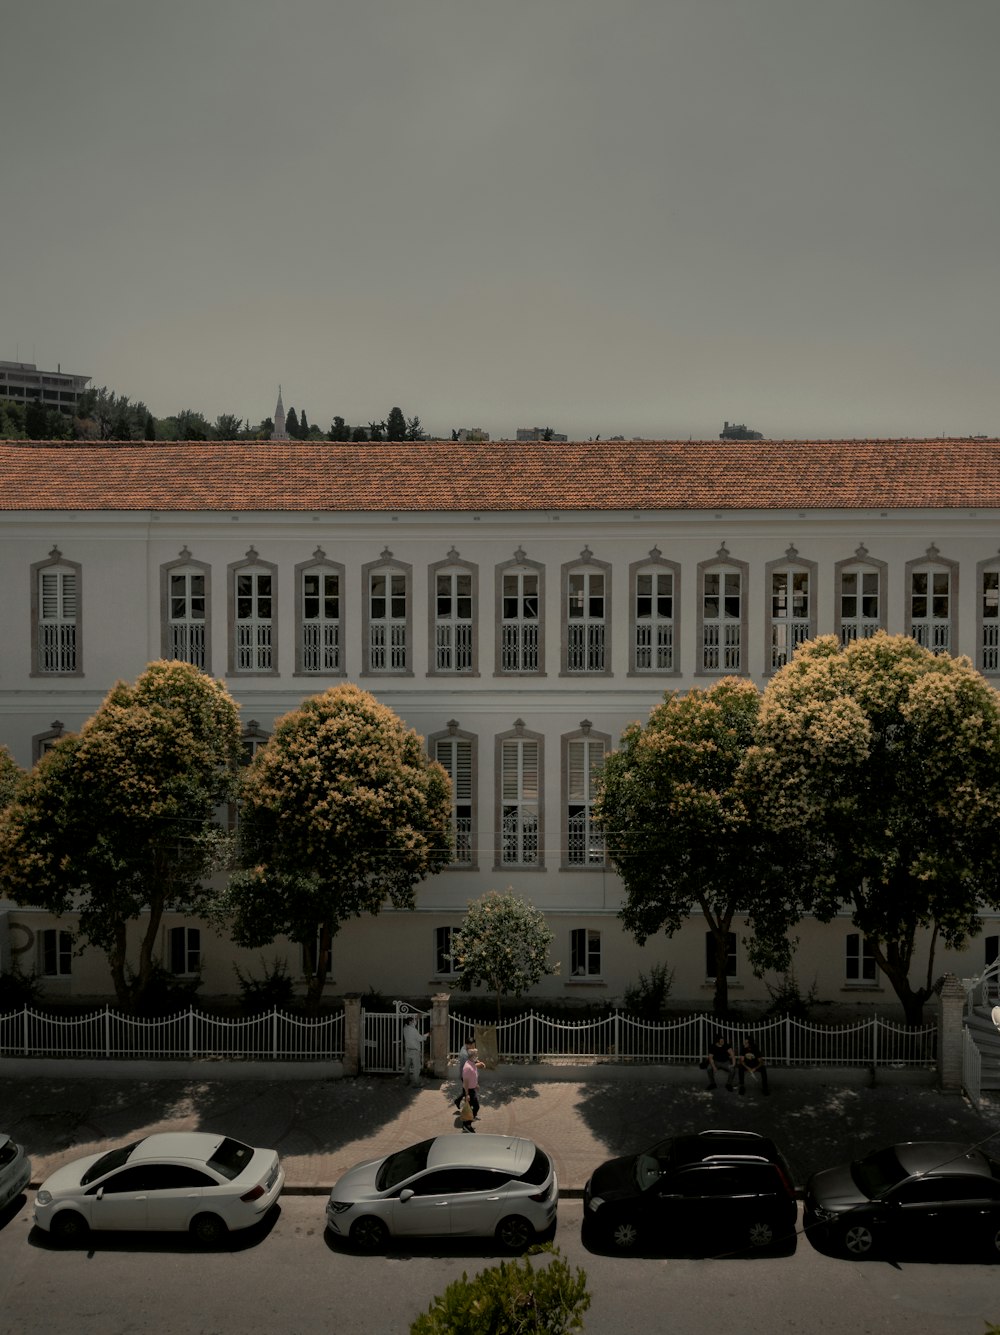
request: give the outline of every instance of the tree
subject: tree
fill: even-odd
[[[352,442],[364,442],[368,440],[368,433],[365,427],[358,425],[353,428],[351,435]],[[372,439],[381,439],[380,434]]]
[[[383,440],[383,434],[386,428],[386,422],[382,421],[370,421],[368,425],[368,439],[374,442]]]
[[[775,851],[770,848],[747,808],[741,770],[753,741],[760,696],[752,681],[726,677],[707,689],[668,693],[644,725],[632,724],[605,763],[594,813],[604,832],[609,856],[624,881],[626,897],[619,915],[640,944],[661,930],[672,937],[693,911],[701,911],[714,943],[715,1012],[728,1012],[727,960],[730,952],[732,925],[737,914],[746,914],[752,933],[750,948],[755,970],[786,964],[789,953],[786,930],[797,915],[781,896],[780,879],[773,874]]]
[[[501,1016],[501,998],[509,993],[518,996],[538,982],[541,977],[558,972],[559,965],[549,961],[548,950],[554,938],[540,910],[509,890],[504,893],[492,891],[469,903],[463,924],[453,936],[450,957],[460,974],[453,986],[465,991],[480,983],[486,985],[496,996],[498,1024]]]
[[[345,684],[310,698],[276,723],[272,737],[258,751],[245,773],[240,804],[241,870],[232,879],[220,910],[232,919],[232,933],[238,944],[261,949],[283,934],[302,945],[307,967],[309,1009],[317,1011],[329,972],[333,939],[344,921],[367,914],[376,915],[387,901],[399,908],[413,908],[415,884],[450,862],[451,785],[444,770],[425,756],[419,736],[405,727],[393,711],[356,686]]]
[[[351,427],[345,423],[345,419],[341,416],[334,416],[331,425],[330,429],[327,435],[327,439],[333,442],[345,442],[351,440]]]
[[[392,406],[384,425],[385,429],[386,439],[390,441],[401,441],[406,438],[407,428],[406,420],[402,411],[398,406]]]
[[[310,430],[305,408],[304,407],[300,415],[299,430],[299,439],[306,440],[309,438]]]
[[[550,1263],[535,1270],[529,1258],[502,1262],[479,1273],[470,1281],[464,1271],[460,1280],[453,1281],[410,1326],[410,1335],[560,1335],[583,1328],[583,1313],[589,1309],[591,1299],[586,1287],[586,1272],[578,1267],[574,1274],[556,1246],[548,1244],[539,1251],[551,1253]]]
[[[823,922],[831,920],[846,904],[902,1004],[907,1024],[920,1024],[923,1005],[934,992],[933,965],[936,940],[959,949],[980,929],[979,908],[1000,905],[1000,697],[965,659],[932,654],[909,637],[879,634],[844,647],[831,635],[804,645],[769,683],[760,709],[759,742],[750,761],[762,818],[778,838],[797,852],[796,864],[789,869],[805,904]],[[909,979],[920,930],[930,931],[925,979],[917,986]]]
[[[298,439],[300,430],[298,416],[294,406],[290,406],[286,413],[285,422],[285,427],[288,437],[292,439]]]
[[[78,913],[77,937],[106,953],[118,1002],[129,1011],[138,1007],[153,976],[165,907],[197,914],[209,900],[205,880],[216,867],[228,840],[214,813],[230,795],[239,757],[240,739],[237,708],[224,686],[186,663],[164,661],[151,663],[133,686],[118,682],[80,733],[60,738],[21,783],[15,799],[0,819],[0,871],[7,893],[18,902],[40,906],[55,914]],[[128,959],[129,924],[139,923],[137,962]]]
[[[223,441],[237,440],[240,436],[243,429],[243,419],[230,414],[221,414],[216,419],[214,425],[210,428],[212,439]]]
[[[420,422],[419,416],[415,416],[407,421],[405,438],[409,441],[419,441],[424,439],[425,433]]]
[[[18,787],[24,777],[24,773],[16,763],[6,747],[0,745],[0,812],[6,810],[12,803],[16,795]]]

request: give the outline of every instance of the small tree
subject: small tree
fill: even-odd
[[[118,1002],[126,1009],[136,1009],[154,977],[163,914],[167,906],[195,915],[208,903],[207,879],[229,847],[226,835],[216,821],[217,808],[231,795],[240,743],[237,708],[222,684],[180,661],[150,664],[133,686],[118,682],[80,733],[61,737],[19,785],[16,796],[0,820],[0,874],[8,894],[18,902],[40,906],[57,915],[76,911],[78,938],[106,952]],[[129,960],[127,945],[130,924],[139,923],[138,956]]]
[[[330,968],[332,941],[343,921],[378,912],[387,901],[399,908],[413,908],[414,887],[422,878],[445,867],[450,859],[451,787],[445,771],[425,755],[420,736],[405,727],[393,711],[356,686],[345,684],[310,698],[276,723],[272,736],[245,770],[240,807],[241,870],[232,879],[219,911],[231,921],[235,942],[259,950],[283,934],[302,944],[308,981],[307,1006],[317,1011]]]
[[[385,429],[386,439],[390,441],[401,441],[405,439],[407,434],[407,424],[402,410],[397,406],[393,406],[390,411],[385,421]]]
[[[538,1250],[552,1254],[549,1264],[536,1269],[529,1258],[505,1262],[480,1272],[470,1281],[465,1273],[432,1302],[428,1310],[411,1324],[410,1335],[559,1335],[583,1328],[583,1316],[592,1302],[586,1287],[586,1272],[578,1267],[574,1274],[557,1248],[549,1245]]]
[[[509,890],[505,893],[492,891],[469,903],[463,925],[453,937],[450,958],[461,972],[453,986],[466,992],[479,983],[486,985],[496,996],[498,1024],[501,1016],[501,998],[509,994],[519,996],[546,975],[558,973],[559,965],[548,960],[548,950],[554,937],[541,911]]]

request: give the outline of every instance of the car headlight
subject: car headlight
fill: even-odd
[[[599,1196],[594,1196],[588,1201],[588,1209],[595,1211],[601,1208],[605,1201]]]
[[[333,1212],[339,1214],[344,1212],[352,1208],[353,1202],[346,1202],[330,1200],[327,1207]]]
[[[45,1206],[51,1204],[53,1198],[51,1192],[43,1188],[37,1191],[35,1199],[35,1204]]]

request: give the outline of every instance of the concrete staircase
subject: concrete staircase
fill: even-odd
[[[967,1011],[964,1022],[980,1053],[982,1062],[981,1075],[981,1091],[1000,1091],[1000,1032],[993,1023],[990,1014],[991,1007],[996,1004],[996,998],[991,998],[988,1005],[978,1003]]]

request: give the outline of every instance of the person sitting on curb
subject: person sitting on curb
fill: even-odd
[[[732,1091],[736,1076],[735,1059],[734,1052],[727,1039],[721,1032],[717,1032],[705,1059],[703,1059],[702,1065],[708,1072],[708,1088],[713,1089],[717,1087],[716,1074],[724,1074],[726,1078],[726,1089]]]
[[[768,1080],[768,1075],[765,1062],[754,1039],[746,1034],[743,1038],[738,1067],[739,1091],[741,1095],[745,1095],[745,1077],[747,1072],[760,1081],[762,1095],[769,1095]]]

